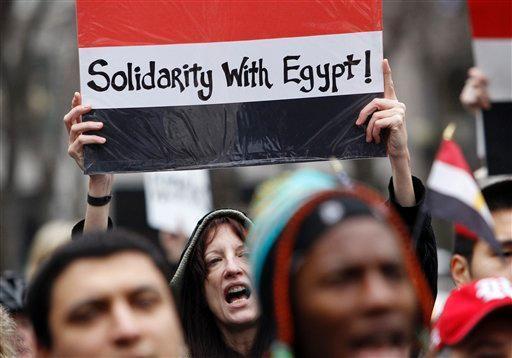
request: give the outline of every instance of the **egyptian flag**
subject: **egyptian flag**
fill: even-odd
[[[483,121],[480,120],[478,137],[480,146],[479,153],[486,158],[489,175],[512,174],[512,121],[512,0],[468,0],[473,39],[473,49],[476,66],[482,70],[489,80],[488,90],[492,108],[482,111]]]
[[[428,188],[426,202],[432,215],[464,226],[489,243],[498,253],[501,247],[494,237],[494,225],[492,217],[479,188],[465,159],[459,146],[452,140],[444,139],[433,164],[427,184]]]
[[[104,1],[76,0],[81,92],[84,103],[92,105],[93,111],[84,119],[106,122],[100,134],[107,139],[106,144],[86,147],[85,156],[86,173],[206,168],[319,160],[330,158],[359,158],[385,156],[384,144],[365,143],[364,129],[353,125],[359,112],[372,98],[383,96],[382,57],[382,15],[381,0],[336,1],[330,2],[302,1]]]

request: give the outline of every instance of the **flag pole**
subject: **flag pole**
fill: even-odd
[[[335,175],[342,186],[348,188],[352,188],[353,186],[353,182],[344,169],[341,161],[335,157],[331,157],[329,161],[333,170],[335,174]]]
[[[443,132],[443,139],[446,140],[452,140],[456,128],[456,124],[454,122],[450,122]]]

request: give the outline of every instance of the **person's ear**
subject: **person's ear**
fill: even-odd
[[[458,254],[454,254],[451,259],[450,266],[452,278],[455,283],[457,287],[468,283],[472,281],[470,269],[470,265],[467,259],[463,256]]]

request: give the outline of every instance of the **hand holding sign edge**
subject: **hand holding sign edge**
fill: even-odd
[[[82,105],[82,99],[79,92],[75,92],[71,104],[71,110],[64,116],[63,120],[69,136],[68,143],[68,153],[75,161],[80,168],[84,171],[84,145],[89,144],[102,144],[106,142],[105,138],[97,135],[84,134],[84,132],[95,131],[103,128],[103,123],[92,121],[82,122],[82,115],[87,113],[91,110],[91,106],[86,105]],[[95,207],[88,205],[85,216],[84,232],[96,230],[106,230],[108,226],[108,218],[109,204],[99,207]],[[93,197],[102,197],[111,194],[113,179],[113,174],[98,174],[89,176],[89,185],[88,194]]]

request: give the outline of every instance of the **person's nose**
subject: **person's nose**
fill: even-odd
[[[113,325],[112,329],[114,344],[120,348],[124,348],[132,346],[140,339],[141,335],[140,326],[137,321],[136,314],[127,302],[120,302],[115,304],[114,304],[112,313]]]
[[[235,277],[241,274],[242,274],[243,270],[241,262],[237,258],[236,256],[233,256],[226,258],[226,263],[225,270],[224,274],[226,278],[233,277]]]
[[[379,272],[371,272],[366,275],[364,279],[364,291],[361,296],[362,301],[364,304],[364,308],[366,313],[371,315],[384,313],[391,310],[397,300],[396,294],[397,294],[392,284]]]

